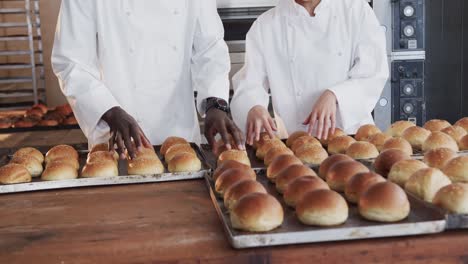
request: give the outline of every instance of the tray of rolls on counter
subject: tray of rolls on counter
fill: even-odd
[[[116,152],[111,153],[107,144],[98,144],[89,151],[82,145],[78,146],[60,145],[52,147],[29,147],[17,149],[4,149],[0,151],[2,155],[0,162],[0,193],[11,193],[79,187],[145,183],[197,179],[203,178],[209,167],[204,161],[202,153],[197,145],[178,137],[168,137],[161,146],[155,146],[151,149],[144,149],[138,152],[135,159],[119,160]]]

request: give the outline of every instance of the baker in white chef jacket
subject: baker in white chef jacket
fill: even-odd
[[[272,134],[278,128],[267,110],[270,90],[275,113],[283,121],[288,133],[300,130],[307,130],[320,138],[325,138],[337,127],[344,129],[349,134],[355,133],[361,125],[373,123],[371,114],[380,96],[389,75],[384,33],[373,11],[365,0],[279,0],[279,4],[259,17],[250,30],[246,39],[246,56],[244,68],[234,77],[235,94],[231,106],[234,119],[241,129],[245,129],[248,144],[259,138],[259,134],[263,129]]]
[[[194,90],[198,91],[197,108],[203,116],[206,112],[205,131],[209,143],[213,143],[214,137],[219,132],[229,148],[228,134],[232,135],[242,149],[242,133],[227,116],[228,107],[229,79],[230,61],[222,24],[217,12],[215,0],[62,0],[52,57],[53,68],[60,82],[61,88],[73,109],[80,126],[92,145],[108,141],[111,133],[112,147],[115,142],[122,157],[125,147],[134,157],[133,140],[137,146],[162,143],[168,136],[179,136],[200,144],[201,137],[194,99]]]

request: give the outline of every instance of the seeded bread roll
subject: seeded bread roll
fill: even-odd
[[[116,165],[118,162],[118,156],[114,155],[115,153],[116,152],[112,153],[108,151],[94,151],[96,152],[91,152],[88,154],[87,163],[92,163],[104,161],[111,161],[115,163]]]
[[[334,226],[344,224],[348,217],[348,205],[343,197],[334,191],[320,189],[307,193],[298,203],[296,207],[296,213],[300,221],[304,224],[318,226]]]
[[[310,177],[306,176],[304,177],[300,177],[292,181],[286,188],[284,192],[284,200],[286,204],[294,208],[296,205],[302,198],[306,193],[320,189],[325,189],[329,190],[329,186],[321,179],[318,177]]]
[[[292,165],[287,168],[283,170],[277,175],[275,183],[276,185],[276,189],[277,189],[279,193],[283,193],[284,191],[291,182],[296,179],[300,177],[305,176],[315,177],[317,176],[315,172],[313,170],[306,166],[302,165]]]
[[[106,160],[104,161],[98,162],[88,163],[84,166],[81,175],[81,177],[87,178],[106,177],[114,177],[118,176],[118,169],[116,164],[114,161]]]
[[[364,173],[359,173],[352,176],[348,181],[345,186],[345,195],[347,200],[352,203],[357,203],[361,195],[369,188],[375,184],[381,182],[385,182],[385,178],[375,173],[371,172],[366,172]]]
[[[431,133],[430,131],[421,127],[415,126],[414,126],[407,129],[403,132],[402,137],[409,142],[413,149],[421,150],[423,144],[430,135]]]
[[[127,170],[129,175],[155,175],[164,173],[164,167],[160,160],[158,159],[136,158],[138,159],[128,160]]]
[[[428,202],[432,202],[435,195],[441,188],[452,183],[449,178],[441,171],[437,169],[433,168],[426,168],[418,171],[413,174],[405,184],[405,190]]]
[[[49,150],[46,154],[45,158],[45,162],[47,163],[53,160],[55,160],[63,158],[78,160],[78,152],[72,147],[68,145],[57,145]]]
[[[369,169],[361,163],[354,161],[342,161],[333,165],[328,171],[326,177],[326,181],[332,190],[340,192],[343,192],[348,181],[351,177],[359,173],[369,172]]]
[[[303,163],[310,164],[320,164],[328,157],[328,153],[327,152],[323,147],[316,145],[305,145],[302,147],[298,148],[295,154]]]
[[[459,126],[463,128],[468,132],[468,117],[465,117],[459,120],[454,124],[457,126]]]
[[[443,169],[443,172],[454,182],[468,182],[468,156],[460,156],[462,157],[457,157],[451,160],[447,163]]]
[[[372,144],[368,142],[362,141],[358,142],[356,142],[349,146],[349,147],[346,152],[346,156],[347,155],[354,159],[371,159],[376,158],[379,154],[379,152],[377,148]]]
[[[295,140],[291,147],[292,151],[295,152],[300,148],[306,145],[316,145],[321,147],[322,145],[319,140],[311,136],[307,135],[308,136],[303,136]]]
[[[415,126],[415,124],[411,122],[407,121],[397,121],[390,126],[386,132],[386,134],[392,137],[401,137],[405,130],[411,127]]]
[[[404,139],[400,137],[396,138],[391,138],[387,140],[384,144],[382,148],[382,151],[389,149],[399,149],[408,154],[408,155],[412,155],[413,154],[413,150],[411,144],[407,141]]]
[[[51,161],[47,163],[46,162],[45,169],[52,165],[61,164],[65,164],[75,169],[75,170],[79,170],[80,166],[79,161],[75,159],[61,158],[60,159],[56,159]]]
[[[289,147],[291,147],[296,139],[297,139],[303,136],[308,136],[309,134],[307,132],[303,131],[297,131],[293,133],[288,137],[288,138],[286,142],[286,146]]]
[[[341,137],[336,137],[328,142],[328,152],[331,154],[345,154],[347,150],[352,144],[356,142],[356,140],[350,136],[339,136]]]
[[[423,152],[426,152],[433,149],[442,148],[447,148],[451,149],[456,152],[459,151],[458,145],[456,141],[453,138],[446,134],[442,132],[433,132],[426,140],[423,144],[422,148]]]
[[[194,154],[190,153],[179,153],[170,160],[168,164],[168,171],[172,173],[191,172],[197,172],[201,170],[201,162],[199,158]]]
[[[42,174],[41,179],[45,181],[50,181],[63,180],[74,179],[78,178],[78,172],[76,168],[66,163],[62,163],[58,162],[54,163],[52,161],[52,163],[48,165]]]
[[[35,158],[38,162],[42,164],[44,161],[44,155],[38,150],[34,148],[28,147],[24,147],[26,148],[21,148],[14,153],[13,158],[21,156],[22,157],[26,156],[27,157],[31,157]]]
[[[423,127],[428,130],[432,132],[440,131],[452,125],[447,121],[446,120],[434,119],[432,120],[427,121]]]
[[[273,139],[268,141],[263,144],[258,146],[256,153],[256,157],[261,160],[263,160],[266,154],[271,148],[279,146],[285,146],[283,142],[281,140],[277,139]]]
[[[164,157],[165,161],[168,163],[177,155],[181,153],[189,153],[195,155],[197,154],[189,144],[174,144],[176,145],[172,145],[166,152],[166,153]]]
[[[450,149],[446,148],[437,148],[439,149],[434,149],[429,151],[424,154],[424,158],[423,161],[430,167],[436,168],[439,169],[443,169],[448,162],[454,158],[458,156],[456,152]]]
[[[393,182],[397,184],[402,187],[403,187],[411,176],[413,174],[419,170],[421,169],[428,168],[428,166],[424,163],[418,160],[408,159],[410,160],[403,160],[398,162],[393,165],[388,175],[388,180]]]
[[[31,175],[31,177],[38,177],[42,174],[43,170],[43,168],[42,164],[38,160],[31,156],[16,156],[11,159],[10,163],[12,164],[16,164],[23,165],[28,171]]]
[[[9,164],[2,167],[0,167],[0,184],[13,184],[30,182],[31,180],[31,176],[27,169],[23,166],[18,164]]]
[[[163,143],[160,150],[160,153],[164,156],[169,148],[174,145],[179,144],[190,144],[184,138],[178,137],[168,137]]]
[[[374,135],[382,132],[378,127],[372,124],[368,124],[360,127],[356,133],[355,138],[358,141],[369,141],[372,136],[374,136]]]
[[[331,156],[330,156],[320,164],[319,171],[319,177],[323,179],[325,179],[329,169],[335,164],[341,161],[352,161],[354,160],[350,157],[346,155],[342,154],[335,154]]]
[[[245,180],[238,182],[233,185],[226,190],[224,197],[224,205],[228,210],[232,210],[236,203],[244,196],[251,193],[267,193],[266,189],[264,188],[262,184],[254,180]]]
[[[446,186],[440,189],[436,194],[433,200],[434,204],[454,214],[468,214],[468,184],[464,183],[455,183]]]
[[[217,163],[219,167],[224,161],[230,160],[234,160],[244,164],[250,167],[252,165],[251,164],[246,151],[236,150],[229,150],[222,153],[221,154],[218,158],[218,159]]]
[[[267,177],[270,181],[274,183],[276,180],[277,175],[283,170],[287,168],[292,165],[300,165],[304,164],[295,156],[291,155],[283,155],[276,157],[268,167],[267,170]]]
[[[266,166],[269,166],[274,159],[275,158],[278,156],[287,154],[291,155],[295,154],[290,149],[283,145],[281,146],[277,146],[270,148],[270,149],[266,154],[264,158],[264,162]]]
[[[370,138],[369,143],[375,145],[379,152],[381,152],[384,144],[386,140],[390,139],[392,137],[390,136],[382,133],[378,133]]]

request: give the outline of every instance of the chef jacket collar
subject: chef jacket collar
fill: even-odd
[[[278,6],[282,14],[288,16],[305,16],[310,17],[310,15],[304,7],[298,4],[293,0],[280,0],[280,2]],[[321,1],[315,10],[316,16],[320,14],[324,9],[328,7],[329,3],[329,0],[321,0]]]

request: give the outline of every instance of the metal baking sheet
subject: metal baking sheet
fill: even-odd
[[[39,178],[41,177],[33,178],[33,182],[7,185],[0,185],[0,194],[24,192],[59,189],[82,187],[100,186],[130,184],[136,184],[162,182],[199,179],[203,178],[210,168],[206,162],[202,152],[196,144],[191,143],[192,149],[193,147],[202,163],[202,170],[197,172],[183,173],[171,173],[167,171],[167,165],[163,160],[159,151],[161,146],[155,146],[155,148],[166,169],[166,172],[162,174],[152,175],[128,175],[127,170],[127,162],[125,161],[119,160],[118,169],[121,176],[115,177],[84,178],[80,178],[68,180],[50,181],[43,181]],[[87,145],[83,144],[74,146],[80,154],[80,172],[86,162],[87,154],[88,154]],[[0,152],[4,154],[0,159],[0,166],[5,164],[9,161],[10,157],[17,149],[2,149]],[[41,151],[44,153],[51,147],[37,147]]]
[[[349,217],[346,223],[340,226],[330,227],[316,227],[304,225],[298,220],[293,209],[287,206],[280,195],[275,189],[274,185],[268,182],[264,175],[258,175],[257,180],[265,186],[268,192],[278,199],[281,203],[285,212],[284,221],[282,226],[272,231],[264,233],[254,233],[241,231],[233,229],[230,220],[229,216],[222,200],[215,195],[213,183],[209,174],[206,177],[206,182],[209,187],[212,200],[223,225],[228,239],[231,245],[235,248],[249,248],[270,246],[333,241],[353,240],[383,237],[393,237],[415,235],[429,234],[442,232],[445,228],[446,222],[444,215],[438,210],[427,206],[416,199],[409,197],[411,205],[411,212],[408,218],[402,221],[395,223],[379,223],[366,220],[360,217],[356,206],[350,205]]]

